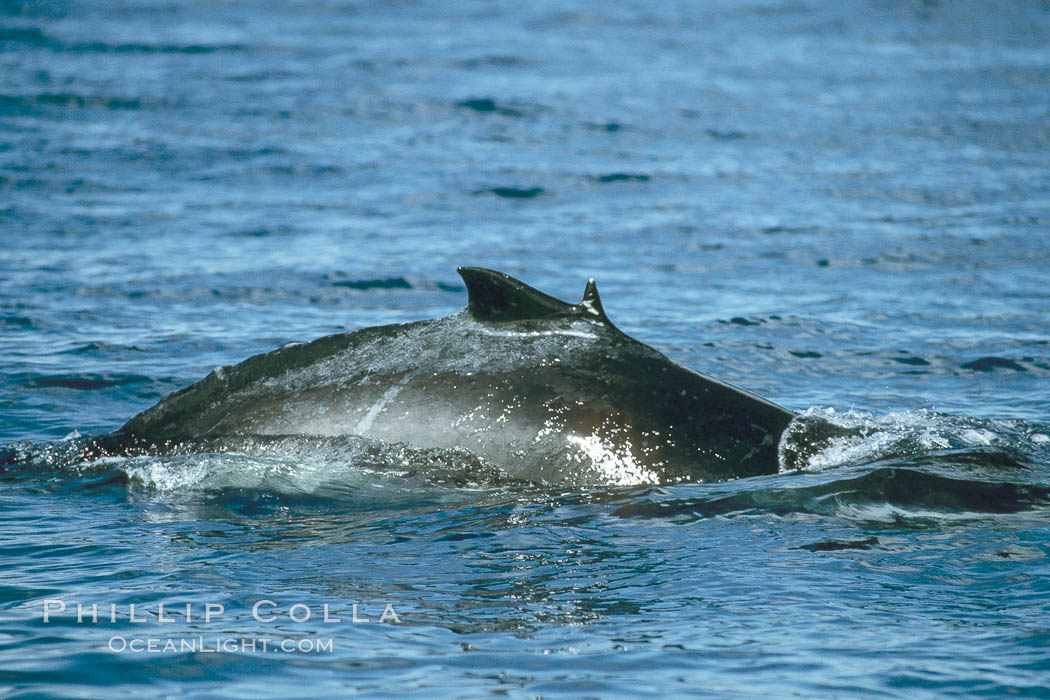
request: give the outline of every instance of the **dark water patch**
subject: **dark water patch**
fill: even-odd
[[[593,130],[609,132],[617,132],[626,129],[626,125],[613,121],[602,123],[595,123],[589,122],[585,124],[586,128]]]
[[[746,133],[736,130],[728,130],[708,129],[704,132],[709,136],[717,140],[732,141],[738,140],[746,138]]]
[[[546,191],[540,187],[523,188],[515,187],[496,187],[481,191],[476,194],[483,194],[490,193],[502,198],[513,199],[526,199],[538,197]]]
[[[2,446],[0,449],[0,467],[8,467],[21,464],[22,460],[18,450],[12,446]],[[0,480],[7,478],[6,472],[0,472]]]
[[[814,359],[824,357],[821,353],[813,351],[789,351],[790,354],[796,357],[806,359]]]
[[[23,490],[60,495],[91,495],[109,502],[121,502],[126,500],[130,481],[128,475],[116,464],[97,464],[79,467],[72,470],[68,468],[82,452],[84,441],[82,437],[47,445],[39,446],[17,444],[0,447],[0,483],[19,484]]]
[[[36,178],[29,178],[15,177],[4,175],[0,175],[0,190],[20,191],[38,189],[46,189],[52,187],[52,183],[48,181]]]
[[[246,70],[246,72],[222,76],[222,80],[233,83],[251,83],[283,80],[293,78],[298,74],[292,71],[275,68],[267,68],[256,71]],[[363,70],[368,70],[366,64],[369,62],[358,61],[353,64]]]
[[[12,329],[32,330],[40,327],[37,321],[31,318],[22,316],[7,316],[5,317],[0,317],[0,326]]]
[[[34,27],[0,27],[0,42],[17,42],[32,45],[40,45],[48,43],[50,41],[41,29]]]
[[[436,286],[438,290],[449,292],[458,293],[462,293],[466,291],[465,286],[456,284],[451,284],[442,282],[438,282]]]
[[[231,158],[235,160],[248,160],[271,156],[279,156],[294,157],[298,155],[278,147],[267,147],[257,148],[239,148],[229,149],[219,148],[214,150],[214,159],[218,160],[226,158]]]
[[[43,93],[32,95],[14,95],[8,94],[0,95],[0,112],[32,112],[40,109],[53,107],[79,109],[102,109],[111,111],[130,110],[137,110],[142,108],[142,103],[138,98],[115,97],[92,95],[82,95],[74,93]]]
[[[117,500],[123,500],[129,480],[127,474],[111,467],[107,467],[96,470],[82,472],[81,479],[71,480],[61,489],[51,489],[52,491],[63,490],[80,494],[86,494],[107,491],[113,494]]]
[[[719,323],[746,326],[757,326],[765,322],[764,319],[758,319],[754,320],[741,317],[733,317],[727,321],[719,318]]]
[[[114,290],[109,293],[117,293],[136,301],[142,300],[187,301],[204,299],[264,303],[285,300],[295,300],[302,299],[308,295],[304,290],[289,288],[257,286],[205,286],[205,280],[198,280],[198,286],[171,284],[158,288],[143,288],[120,290]],[[108,295],[104,288],[93,292],[100,295]]]
[[[992,356],[984,357],[962,364],[962,368],[974,371],[987,372],[991,372],[998,369],[1007,369],[1015,371],[1028,371],[1025,367],[1012,360],[1004,358]]]
[[[1018,452],[1009,449],[988,447],[977,447],[956,450],[942,451],[926,455],[919,455],[908,458],[907,462],[908,466],[939,468],[950,468],[956,471],[969,471],[975,467],[990,474],[999,475],[1005,470],[1030,470],[1034,467],[1027,458]]]
[[[92,341],[72,348],[60,351],[59,354],[80,355],[102,355],[119,352],[145,352],[147,349],[134,345],[124,345],[108,343],[100,341]]]
[[[266,168],[266,172],[277,176],[293,178],[307,177],[316,178],[338,176],[345,174],[346,170],[338,166],[326,165],[277,165]]]
[[[891,359],[897,363],[916,366],[927,366],[931,364],[930,362],[921,357],[915,356],[909,357],[895,357]]]
[[[453,533],[439,538],[435,541],[461,541],[473,539],[477,539],[490,538],[495,536],[495,533],[481,532],[468,532],[464,533]]]
[[[31,378],[26,381],[26,386],[45,388],[65,388],[81,390],[90,390],[151,381],[149,378],[136,375],[121,375],[113,376],[89,374],[81,375],[66,375],[40,376]]]
[[[333,499],[324,495],[299,492],[294,495],[276,492],[259,488],[227,487],[204,495],[199,501],[206,506],[217,506],[245,517],[273,516],[286,513],[292,508],[299,516],[305,513],[330,514],[339,510]],[[287,533],[283,539],[294,539],[293,533]],[[131,481],[137,480],[138,476],[132,476]]]
[[[332,286],[349,288],[361,290],[374,289],[411,289],[413,285],[403,277],[388,277],[386,278],[354,280],[344,280],[331,282]]]
[[[640,174],[618,172],[595,176],[591,178],[600,183],[625,182],[635,181],[636,182],[646,182],[650,180],[650,175]]]
[[[783,233],[803,233],[812,231],[813,229],[809,227],[799,226],[773,225],[773,226],[765,227],[761,229],[761,233],[771,235]]]
[[[191,44],[182,45],[176,44],[117,43],[100,42],[83,42],[63,45],[63,50],[82,53],[155,54],[180,54],[193,55],[210,54],[218,52],[232,52],[246,50],[246,46],[238,44],[219,45]]]
[[[795,547],[797,549],[815,552],[821,552],[851,550],[868,550],[880,544],[877,536],[858,540],[826,540],[806,545]]]
[[[948,515],[996,515],[1016,513],[1050,505],[1050,487],[1034,484],[955,478],[911,468],[897,467],[881,467],[862,477],[824,486],[820,489],[822,498],[835,493],[839,503],[889,505],[901,509],[904,514],[917,511]],[[1004,454],[999,460],[988,450],[979,450],[972,456],[983,466],[996,466],[995,461],[1012,462],[1013,456]],[[965,460],[966,451],[954,451],[941,457],[942,467],[946,462]]]
[[[68,41],[46,34],[42,29],[35,27],[0,27],[0,42],[15,45],[3,48],[13,49],[18,47],[44,48],[57,52],[82,53],[157,54],[175,54],[196,55],[245,50],[247,46],[239,44],[200,44],[192,43],[184,44],[129,42],[81,41]]]
[[[457,67],[469,70],[473,70],[481,68],[517,68],[527,66],[530,62],[526,59],[522,57],[511,55],[490,55],[481,57],[460,60],[455,63]]]
[[[510,108],[502,105],[491,98],[475,98],[458,102],[455,106],[481,113],[490,113],[513,117],[523,117],[524,113],[516,109]]]
[[[895,522],[968,519],[1014,514],[1050,506],[1050,487],[1037,484],[958,478],[910,466],[884,466],[874,468],[859,476],[850,475],[813,486],[794,487],[782,480],[769,487],[756,486],[746,491],[717,496],[652,502],[644,501],[622,506],[615,511],[620,517],[654,517],[686,522],[699,519],[766,514],[782,516],[808,514],[864,520],[887,520]],[[996,459],[987,451],[978,451],[975,457],[984,466]],[[938,470],[960,457],[956,454],[935,459]],[[1002,461],[1010,461],[1013,457],[1005,456]]]

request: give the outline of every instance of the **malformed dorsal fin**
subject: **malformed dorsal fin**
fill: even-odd
[[[575,305],[569,304],[529,286],[503,273],[483,268],[461,267],[457,270],[466,283],[468,294],[467,310],[476,320],[489,321],[512,321],[542,318],[561,315],[583,315],[593,317],[605,323],[610,323],[605,313],[593,278],[588,281],[582,301]]]
[[[598,292],[594,278],[590,278],[587,283],[580,306],[585,312],[597,317],[604,322],[609,323],[609,320],[604,311]]]
[[[467,310],[476,320],[497,321],[510,321],[544,317],[573,312],[573,306],[533,288],[503,273],[483,268],[461,267],[457,269],[467,286],[468,298]]]

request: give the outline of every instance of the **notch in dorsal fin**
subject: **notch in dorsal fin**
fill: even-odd
[[[467,310],[476,320],[493,321],[512,321],[546,317],[574,312],[575,307],[531,287],[503,273],[483,268],[461,267],[457,269],[467,286],[468,298]]]
[[[611,323],[605,313],[598,292],[595,279],[590,277],[586,285],[582,300],[579,306],[585,312],[598,318],[605,323]]]

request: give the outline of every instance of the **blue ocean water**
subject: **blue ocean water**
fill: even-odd
[[[392,696],[836,696],[841,697],[1050,696],[1050,326],[1050,9],[1043,3],[954,2],[436,3],[0,0],[0,697],[278,696],[361,693]],[[356,328],[454,314],[466,303],[457,265],[491,266],[571,301],[594,276],[618,327],[682,363],[749,389],[788,408],[845,424],[862,437],[835,441],[801,471],[719,483],[637,484],[584,490],[483,478],[448,454],[436,460],[401,446],[337,442],[320,451],[297,446],[79,461],[76,448],[211,370],[283,344]]]

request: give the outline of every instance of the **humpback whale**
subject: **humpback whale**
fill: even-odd
[[[558,483],[647,483],[720,480],[779,472],[778,443],[796,414],[765,399],[681,365],[619,330],[606,315],[593,278],[588,282],[580,303],[566,303],[495,270],[461,267],[468,297],[465,310],[445,318],[366,328],[288,345],[215,370],[199,381],[169,395],[96,443],[106,451],[143,452],[199,440],[253,436],[359,436],[421,448],[463,448],[512,477]]]

